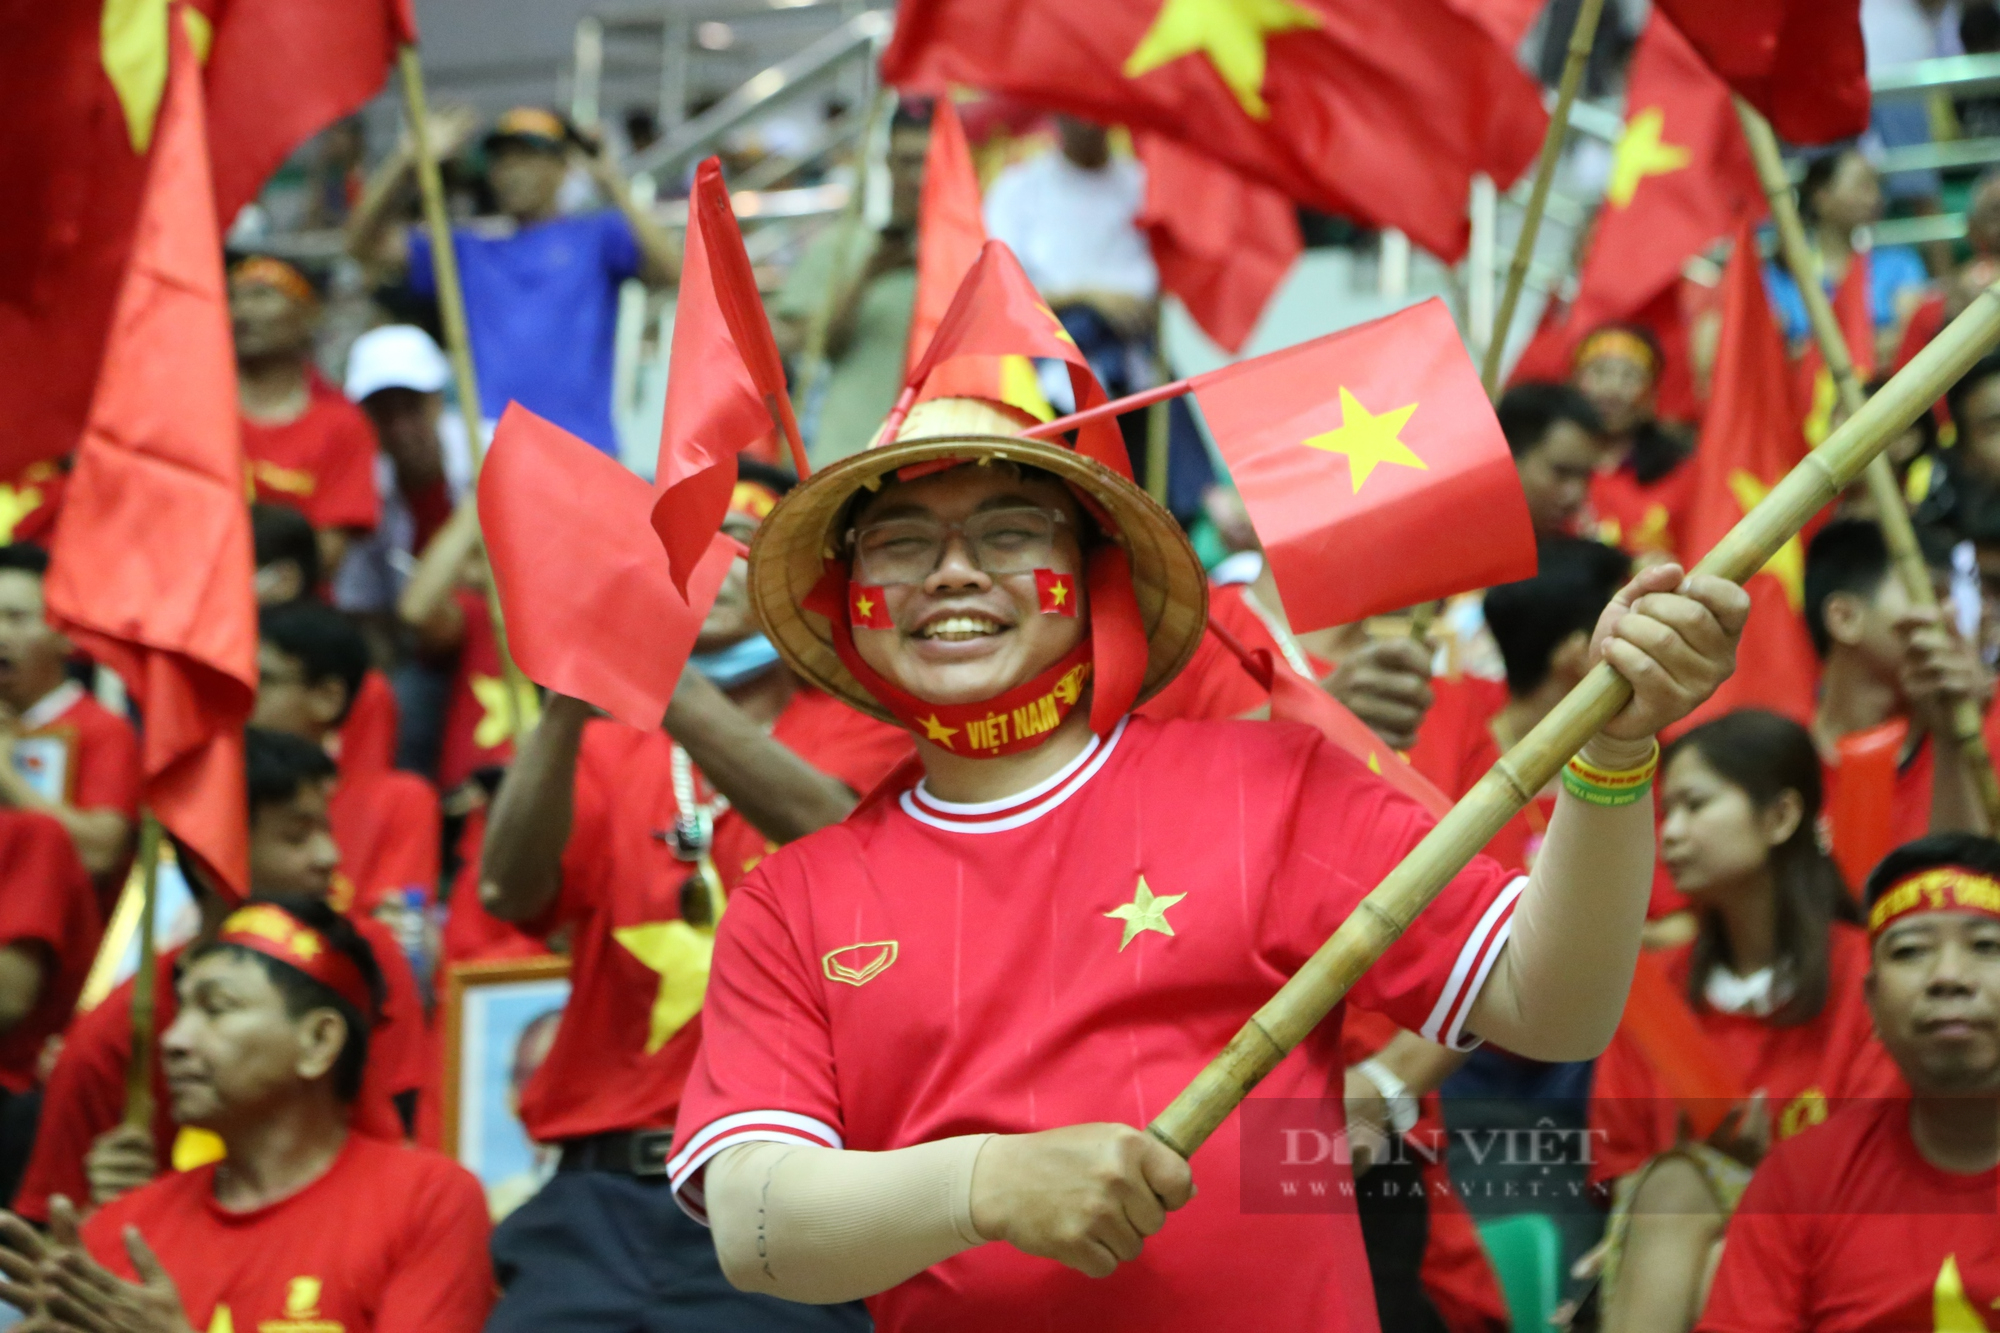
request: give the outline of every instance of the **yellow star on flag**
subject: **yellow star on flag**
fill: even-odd
[[[1060,582],[1051,584],[1050,593],[1051,601],[1058,607],[1066,604],[1069,589],[1067,584]]]
[[[1800,539],[1795,533],[1759,571],[1772,574],[1783,587],[1788,603],[1795,612],[1803,609],[1804,550]],[[1743,468],[1729,472],[1727,483],[1733,497],[1745,515],[1763,500],[1772,488]]]
[[[1613,207],[1623,208],[1631,203],[1639,186],[1646,177],[1665,174],[1685,168],[1691,163],[1692,155],[1687,147],[1663,141],[1664,114],[1659,107],[1647,107],[1629,119],[1614,149],[1614,161],[1606,197]]]
[[[1054,328],[1055,336],[1060,340],[1075,345],[1073,337],[1069,334],[1059,318],[1048,304],[1038,302],[1035,307],[1049,319]]]
[[[1268,118],[1271,110],[1261,95],[1267,66],[1267,38],[1280,32],[1323,27],[1321,16],[1293,0],[1165,0],[1158,14],[1126,61],[1122,73],[1133,79],[1186,55],[1203,54],[1249,116],[1257,121]]]
[[[646,1054],[654,1054],[699,1011],[703,1000],[713,952],[713,935],[678,919],[617,928],[613,932],[614,940],[660,977],[651,1011]]]
[[[871,619],[875,602],[864,594],[856,597],[855,608],[863,620]]]
[[[1933,1295],[1933,1326],[1936,1333],[1988,1333],[1987,1326],[1966,1293],[1963,1279],[1956,1261],[1955,1252],[1947,1255],[1935,1281]]]
[[[1133,901],[1103,913],[1107,918],[1122,919],[1125,924],[1119,947],[1121,953],[1140,932],[1153,931],[1172,937],[1176,933],[1165,916],[1166,911],[1188,895],[1184,894],[1157,896],[1151,891],[1142,873],[1138,879]]]
[[[32,486],[24,486],[18,489],[7,485],[0,485],[0,543],[10,542],[17,526],[41,506],[43,494],[39,488]]]
[[[930,717],[920,720],[926,731],[926,739],[947,749],[953,749],[952,738],[958,729],[944,725],[935,712]]]
[[[523,679],[519,689],[510,692],[505,682],[497,677],[475,673],[469,678],[468,685],[482,709],[482,715],[475,727],[473,743],[484,750],[496,747],[512,737],[533,729],[540,719],[540,697],[535,685]]]
[[[1307,438],[1302,442],[1305,446],[1343,455],[1347,457],[1353,493],[1358,493],[1377,466],[1386,464],[1428,470],[1428,464],[1399,439],[1399,433],[1419,405],[1414,403],[1378,414],[1371,414],[1344,385],[1339,390],[1342,424],[1334,430]]]
[[[133,151],[143,154],[148,149],[166,83],[169,56],[168,25],[169,0],[104,0],[100,18],[100,61],[123,110]],[[182,17],[190,45],[198,59],[206,62],[212,39],[212,27],[209,18],[190,5],[182,7]]]

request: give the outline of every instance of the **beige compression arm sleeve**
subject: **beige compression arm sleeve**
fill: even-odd
[[[971,1135],[884,1152],[860,1152],[774,1142],[745,1143],[724,1150],[706,1165],[705,1198],[721,1267],[736,1288],[805,1303],[838,1303],[873,1295],[983,1241],[971,1224],[972,1176],[980,1150],[991,1135]]]

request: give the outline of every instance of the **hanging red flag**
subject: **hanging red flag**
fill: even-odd
[[[1452,319],[1441,301],[1434,299],[1390,316],[1194,378],[1193,391],[1261,540],[1295,631],[1315,630],[1463,591],[1532,576],[1537,565],[1532,529],[1510,452]]]
[[[1208,336],[1230,353],[1240,352],[1264,310],[1304,248],[1294,205],[1282,192],[1247,177],[1178,141],[1152,132],[1135,136],[1136,153],[1146,167],[1146,196],[1137,224],[1146,231],[1163,290],[1178,297]]]
[[[1766,298],[1754,232],[1748,222],[1740,228],[1723,282],[1723,311],[1710,406],[1691,466],[1690,498],[1684,520],[1685,556],[1689,563],[1701,558],[1804,457],[1806,447],[1792,394],[1772,391],[1789,373],[1784,346]],[[1755,669],[1738,671],[1682,724],[1682,729],[1741,707],[1765,708],[1806,724],[1813,715],[1819,667],[1803,617],[1805,548],[1818,523],[1791,538],[1746,585],[1752,606],[1737,656]]]
[[[1660,0],[1659,6],[1721,78],[1768,118],[1779,137],[1794,144],[1824,144],[1859,136],[1868,130],[1871,104],[1860,15],[1862,0]]]
[[[1466,207],[1471,177],[1482,172],[1509,186],[1536,156],[1548,123],[1538,85],[1469,10],[1479,0],[1264,0],[1257,4],[1203,4],[1193,0],[1013,0],[904,0],[883,65],[884,79],[900,85],[965,85],[1020,97],[1068,113],[1172,136],[1309,206],[1374,225],[1401,228],[1421,247],[1450,261],[1462,256],[1469,236]]]
[[[784,373],[721,175],[719,159],[711,157],[699,166],[689,202],[689,225],[672,338],[652,524],[667,552],[673,584],[688,598],[692,575],[720,528],[737,477],[736,456],[786,423]]]
[[[683,599],[671,578],[665,553],[651,526],[652,496],[644,481],[587,443],[517,404],[510,404],[494,435],[479,478],[480,520],[514,660],[536,684],[592,703],[633,727],[658,727],[703,622],[740,547],[717,532],[691,574],[691,596]]]
[[[256,692],[257,625],[231,335],[208,162],[199,74],[187,41],[178,31],[132,255],[114,313],[105,360],[54,538],[47,596],[51,619],[78,644],[120,673],[142,712],[143,802],[166,829],[212,870],[222,891],[240,899],[249,890],[242,731]]]

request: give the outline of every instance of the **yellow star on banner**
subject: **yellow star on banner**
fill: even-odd
[[[1688,167],[1693,156],[1688,148],[1663,141],[1661,137],[1664,124],[1663,111],[1658,107],[1647,107],[1629,119],[1614,149],[1614,161],[1606,198],[1614,207],[1623,208],[1631,203],[1639,186],[1646,177],[1665,174]]]
[[[1772,574],[1781,584],[1789,604],[1795,612],[1803,609],[1804,548],[1800,539],[1795,533],[1759,571]],[[1770,487],[1745,469],[1734,469],[1727,476],[1727,485],[1742,511],[1746,514],[1770,492]]]
[[[1811,404],[1803,424],[1803,433],[1808,447],[1815,448],[1831,433],[1833,414],[1837,399],[1834,382],[1830,370],[1822,365],[1814,377]]]
[[[1029,357],[1018,355],[1004,355],[999,358],[1000,397],[1003,402],[1027,412],[1041,421],[1053,420],[1056,414],[1042,392],[1034,363]]]
[[[935,712],[930,717],[920,720],[926,731],[926,739],[947,749],[953,749],[952,740],[958,729],[944,725]]]
[[[614,940],[660,977],[652,1008],[645,1054],[654,1054],[699,1011],[704,997],[713,951],[713,933],[699,929],[682,920],[670,920],[614,929]]]
[[[1074,346],[1075,342],[1051,307],[1046,304],[1037,302],[1035,307],[1049,319],[1054,329],[1054,334],[1059,340],[1069,343]]]
[[[540,716],[540,699],[536,686],[524,679],[517,690],[510,692],[501,678],[474,673],[467,683],[483,712],[474,732],[474,744],[483,749],[496,747],[517,734],[524,734],[538,723]]]
[[[1414,403],[1379,414],[1371,414],[1344,385],[1339,390],[1342,424],[1334,430],[1310,437],[1302,441],[1305,446],[1343,455],[1347,457],[1353,493],[1358,493],[1378,465],[1389,464],[1428,471],[1428,465],[1399,439],[1399,433],[1419,405]]]
[[[1122,919],[1125,924],[1119,948],[1121,953],[1140,932],[1154,931],[1171,937],[1176,933],[1166,918],[1165,912],[1188,895],[1184,894],[1157,896],[1151,891],[1142,873],[1138,880],[1133,901],[1119,906],[1103,914],[1108,918]]]
[[[1933,1322],[1935,1333],[1988,1333],[1987,1327],[1971,1300],[1967,1296],[1954,1253],[1947,1255],[1934,1284],[1933,1301]]]
[[[874,606],[873,600],[864,594],[856,598],[855,606],[858,613],[864,621],[871,618]]]
[[[1249,116],[1257,121],[1268,118],[1271,110],[1262,97],[1269,36],[1288,31],[1322,27],[1321,17],[1293,0],[1165,0],[1157,16],[1126,61],[1122,73],[1133,79],[1186,55],[1203,54]]]
[[[210,1325],[206,1333],[234,1333],[234,1326],[230,1308],[226,1305],[218,1305],[215,1309]]]
[[[149,146],[167,78],[169,46],[167,20],[170,0],[104,0],[100,20],[100,62],[120,102],[134,152],[145,153]],[[208,17],[189,6],[182,6],[182,17],[191,46],[198,59],[206,62],[212,39],[212,27]]]
[[[7,485],[0,485],[0,543],[10,542],[15,528],[42,505],[43,493],[38,487],[26,486],[17,489]]]

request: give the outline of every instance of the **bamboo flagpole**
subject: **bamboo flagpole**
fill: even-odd
[[[149,809],[142,814],[137,856],[142,892],[136,936],[138,956],[131,1007],[132,1056],[128,1064],[124,1124],[149,1131],[154,1113],[152,1080],[156,1057],[155,1041],[157,1024],[155,1001],[157,966],[155,940],[157,920],[158,873],[162,836],[162,827]]]
[[[1630,698],[1630,687],[1614,669],[1600,662],[1550,714],[1509,751],[1358,906],[1332,935],[1148,1128],[1151,1133],[1185,1157],[1193,1153],[1259,1081],[1316,1026],[1435,896]],[[1869,462],[2000,339],[2000,283],[1986,290],[1899,373],[1789,473],[1693,569],[1741,583],[1756,571],[1815,514],[1857,478]]]
[[[1501,363],[1507,336],[1533,255],[1535,244],[1558,159],[1567,136],[1569,113],[1581,83],[1605,0],[1583,0],[1571,36],[1554,106],[1503,291],[1485,347],[1481,378],[1489,398],[1498,397]]]
[[[1733,99],[1777,230],[1783,258],[1802,296],[1816,342],[1835,383],[1843,409],[1852,414],[1866,400],[1840,325],[1822,285],[1820,263],[1806,236],[1774,132],[1765,118],[1739,95]],[[1936,611],[1938,604],[1930,573],[1892,468],[1886,456],[1877,453],[1863,473],[1893,565],[1912,606]],[[1951,728],[1991,828],[2000,831],[2000,784],[1985,737],[1980,707],[1974,698],[1956,700],[1950,715]]]

